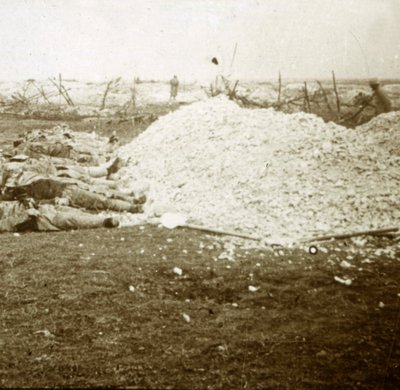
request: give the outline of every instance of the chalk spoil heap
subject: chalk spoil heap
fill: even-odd
[[[314,115],[304,113],[286,114],[269,109],[243,109],[223,96],[192,104],[161,118],[130,143],[121,148],[117,154],[129,161],[121,173],[125,182],[147,180],[150,188],[148,196],[150,201],[145,210],[148,216],[164,211],[172,211],[184,213],[194,222],[217,228],[226,228],[266,237],[269,241],[283,244],[314,235],[384,227],[399,223],[400,176],[397,171],[400,163],[400,112],[386,114],[357,129],[348,129],[332,123],[326,123]]]

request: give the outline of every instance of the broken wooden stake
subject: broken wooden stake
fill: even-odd
[[[277,103],[277,107],[280,108],[281,102],[281,85],[282,87],[281,82],[281,73],[279,70],[278,83],[278,94]]]
[[[59,93],[60,98],[63,97],[67,103],[69,105],[73,106],[74,104],[70,98],[69,99],[68,93],[65,92],[67,91],[61,84],[61,88],[60,86],[56,81],[50,78],[49,79],[49,80],[57,89]],[[59,79],[60,81],[61,83],[61,79]],[[59,75],[60,77],[62,76],[60,75]],[[61,102],[60,103],[61,105]]]
[[[382,235],[386,233],[392,233],[397,231],[400,229],[397,227],[390,227],[392,228],[387,228],[372,230],[368,230],[364,231],[347,233],[343,234],[335,234],[322,236],[301,240],[301,242],[328,241],[326,240],[337,239],[344,239],[358,236],[367,235]]]
[[[307,82],[305,80],[304,85],[304,97],[306,105],[307,112],[310,113],[311,111],[310,101],[309,98],[307,86]]]
[[[332,70],[333,87],[334,89],[336,100],[336,102],[338,114],[339,118],[341,115],[341,110],[339,94],[338,95],[336,80],[334,71]]]
[[[107,96],[113,82],[113,80],[110,80],[107,84],[106,89],[103,95],[102,102],[100,107],[100,111],[104,109],[105,108],[106,100]]]

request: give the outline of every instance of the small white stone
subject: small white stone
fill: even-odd
[[[373,262],[369,259],[367,258],[363,260],[362,259],[361,263],[371,263]]]
[[[180,276],[184,273],[183,272],[182,269],[178,267],[174,267],[173,270],[174,273]]]
[[[248,289],[250,292],[255,292],[259,290],[259,287],[255,287],[255,286],[250,285],[249,284]]]

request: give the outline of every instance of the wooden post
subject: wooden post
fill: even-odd
[[[49,104],[51,104],[51,103],[46,94],[42,86],[40,89],[35,83],[34,85],[35,87],[39,92],[45,101]]]
[[[42,96],[45,101],[49,104],[51,104],[51,103],[46,95],[46,94],[42,86],[39,88],[36,84],[34,80],[32,83],[32,84],[39,93],[40,95],[38,96]]]
[[[307,82],[305,80],[304,85],[304,96],[306,104],[307,110],[307,112],[311,112],[310,100],[309,99],[307,86]]]
[[[136,79],[134,76],[133,81],[133,82],[131,90],[131,105],[132,113],[136,111]]]
[[[60,105],[61,103],[61,96],[64,98],[68,105],[74,105],[72,101],[69,97],[66,89],[62,86],[61,87],[53,80],[49,78],[49,80],[57,89],[59,93],[60,99]]]
[[[113,80],[110,80],[107,85],[106,88],[106,89],[103,95],[102,102],[100,108],[100,110],[103,110],[105,108],[106,98],[109,91],[111,87],[111,85],[113,82]]]
[[[335,74],[333,70],[332,69],[333,86],[336,98],[336,102],[338,114],[339,118],[341,116],[341,112],[340,101],[337,89],[336,79],[335,78]]]
[[[61,91],[62,82],[61,73],[59,73],[59,74],[59,83],[58,88],[61,93]],[[61,95],[60,93],[59,100],[59,105],[61,105]]]
[[[240,80],[236,80],[236,81],[233,88],[230,90],[229,91],[229,98],[232,100],[236,98],[237,97],[236,94],[236,89],[238,85],[239,81]]]
[[[74,106],[74,104],[69,95],[66,89],[65,88],[62,83],[62,77],[60,72],[59,77],[59,90],[61,94],[67,102],[68,105],[73,106]],[[60,98],[61,100],[61,95]],[[61,102],[60,103],[61,105]]]
[[[278,83],[278,95],[277,104],[279,110],[281,103],[281,73],[279,70]]]
[[[46,94],[43,87],[41,87],[40,90],[41,94],[45,100],[48,104],[52,104],[51,103]]]
[[[74,106],[74,104],[68,93],[66,88],[63,85],[61,86],[63,93],[67,99],[68,104],[72,106]]]

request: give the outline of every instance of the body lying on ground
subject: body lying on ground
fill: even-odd
[[[26,197],[32,198],[37,201],[63,199],[63,204],[67,204],[73,207],[80,207],[89,210],[102,211],[100,210],[124,211],[135,213],[142,212],[146,198],[144,194],[126,193],[115,189],[115,182],[108,180],[99,180],[101,176],[108,175],[117,169],[115,163],[118,159],[114,163],[105,167],[82,167],[78,165],[69,165],[63,164],[57,168],[50,160],[29,160],[22,162],[10,162],[3,165],[2,178],[0,186],[3,200],[17,200]]]
[[[107,210],[111,210],[120,212],[125,211],[133,213],[138,213],[143,211],[143,204],[146,199],[144,196],[136,197],[131,195],[127,195],[111,189],[107,194],[102,193],[102,188],[93,186],[89,189],[83,188],[79,180],[49,175],[42,175],[30,172],[24,172],[15,180],[5,183],[2,192],[2,200],[18,200],[27,197],[32,198],[36,201],[64,199],[64,203],[74,207],[78,207],[96,211]]]
[[[119,158],[111,159],[107,144],[94,135],[72,132],[67,128],[61,126],[49,131],[33,130],[14,143],[14,149],[0,156],[0,231],[41,230],[60,230],[90,228],[105,226],[113,227],[119,225],[117,221],[93,213],[101,211],[110,211],[136,213],[141,213],[146,199],[142,187],[134,190],[120,189],[117,172],[123,165],[124,161]],[[35,206],[27,206],[28,199]],[[93,161],[93,165],[89,165],[89,161]]]
[[[67,159],[59,158],[44,158],[38,159],[30,158],[25,155],[18,155],[9,159],[9,161],[2,164],[0,172],[2,177],[2,181],[3,187],[6,179],[8,180],[12,177],[16,177],[25,172],[30,172],[45,175],[49,175],[69,178],[78,180],[89,185],[100,185],[110,189],[116,189],[117,185],[116,181],[111,179],[112,175],[116,173],[123,165],[123,161],[118,157],[111,163],[103,164],[99,166],[82,166],[74,163]]]
[[[26,200],[22,202],[18,201],[6,201],[0,202],[0,232],[44,231],[54,231],[65,230],[84,229],[104,227],[117,227],[119,224],[117,219],[89,213],[79,209],[63,206],[45,204],[37,206],[32,201]]]
[[[66,158],[83,163],[96,165],[105,160],[105,153],[107,154],[115,149],[115,143],[109,143],[105,151],[100,139],[93,134],[83,133],[78,133],[71,131],[66,125],[61,125],[49,130],[32,130],[28,132],[22,137],[14,141],[14,148],[12,153],[17,154],[24,154],[34,158],[38,158],[42,156],[48,156],[53,157]]]

